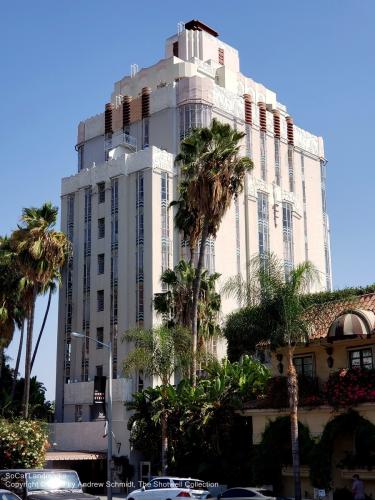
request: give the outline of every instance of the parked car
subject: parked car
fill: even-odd
[[[185,498],[192,498],[201,500],[214,499],[206,487],[204,481],[188,478],[166,477],[156,477],[140,489],[134,490],[127,496],[127,500],[169,500]]]
[[[9,469],[5,470],[0,470],[0,487],[5,488],[15,494],[23,500],[100,500],[99,497],[84,493],[82,487],[80,480],[76,471],[70,470],[46,469]],[[8,499],[3,500],[15,500],[14,498]]]
[[[276,497],[270,494],[273,492],[261,488],[247,487],[235,487],[229,489],[225,491],[220,495],[220,499],[231,500],[275,500]]]
[[[0,500],[21,500],[19,496],[12,492],[8,490],[0,489]]]

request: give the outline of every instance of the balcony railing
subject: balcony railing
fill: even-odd
[[[360,368],[358,369],[341,369],[331,374],[327,381],[323,382],[319,378],[315,377],[299,376],[299,407],[314,407],[323,405],[327,405],[336,408],[347,408],[355,406],[362,403],[375,403],[375,370]],[[289,404],[287,377],[283,376],[273,377],[269,380],[265,393],[256,400],[249,402],[247,406],[254,408],[264,408],[275,409],[288,408]]]
[[[105,141],[105,150],[109,150],[114,148],[120,145],[124,145],[130,148],[131,150],[136,151],[137,149],[137,143],[136,138],[120,130],[115,132],[112,134],[106,136]]]

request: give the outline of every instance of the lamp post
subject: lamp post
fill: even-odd
[[[96,339],[77,332],[72,332],[71,337],[86,339],[93,341],[98,344],[108,349],[109,357],[108,391],[107,404],[107,436],[108,440],[107,449],[107,484],[108,482],[107,491],[107,500],[112,500],[112,432],[112,382],[113,378],[112,373],[112,345],[111,341],[104,343]]]

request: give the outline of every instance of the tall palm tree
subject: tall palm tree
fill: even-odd
[[[47,285],[42,291],[42,293],[48,293],[47,305],[46,308],[42,323],[37,340],[33,353],[31,363],[30,372],[32,372],[33,367],[40,343],[42,335],[44,331],[50,308],[52,296],[55,292],[57,288],[56,282],[52,280]]]
[[[177,372],[186,373],[189,368],[191,359],[191,337],[187,330],[180,328],[170,328],[162,326],[152,330],[147,330],[137,329],[128,331],[124,336],[124,339],[135,344],[135,348],[129,352],[123,364],[123,370],[128,376],[137,370],[142,370],[146,376],[159,378],[161,382],[161,389],[164,405],[166,404],[168,387],[171,381],[172,375]],[[161,427],[161,450],[162,473],[166,474],[167,468],[167,460],[168,438],[167,432],[168,418],[167,408],[163,408],[160,415]]]
[[[0,240],[0,378],[2,371],[3,353],[5,348],[9,345],[13,338],[13,335],[16,327],[21,327],[24,315],[22,304],[21,283],[21,275],[17,267],[14,254],[10,245],[10,240],[6,237],[1,237]]]
[[[214,119],[210,128],[194,129],[192,134],[181,142],[181,151],[175,160],[181,164],[182,179],[179,188],[179,197],[175,219],[176,224],[189,238],[190,247],[193,253],[199,244],[199,255],[193,285],[191,326],[193,339],[193,384],[196,384],[196,356],[198,337],[198,305],[206,242],[209,236],[215,237],[222,220],[232,201],[242,191],[246,173],[253,168],[253,163],[249,158],[240,156],[241,139],[246,135],[233,129],[227,124],[223,124]],[[185,224],[189,215],[189,227]]]
[[[12,242],[14,250],[17,255],[17,264],[25,279],[29,295],[28,308],[25,363],[24,410],[24,418],[28,418],[28,412],[30,388],[31,358],[32,352],[35,305],[38,293],[45,288],[50,281],[60,276],[60,270],[65,262],[70,250],[69,241],[64,233],[54,230],[57,219],[58,208],[49,203],[44,203],[41,208],[32,207],[23,209],[20,227],[12,233]]]
[[[318,281],[318,272],[312,263],[307,261],[298,265],[285,276],[284,264],[273,254],[269,254],[266,259],[257,256],[251,260],[252,278],[251,287],[238,280],[238,290],[235,286],[236,281],[232,280],[229,287],[241,300],[246,300],[251,296],[251,315],[249,315],[254,331],[259,333],[258,337],[269,343],[271,349],[286,348],[287,358],[287,371],[291,435],[291,441],[295,496],[295,500],[301,500],[300,462],[299,453],[298,426],[298,378],[293,359],[295,347],[298,343],[309,341],[309,322],[304,314],[305,310],[301,297],[308,292],[312,284]]]

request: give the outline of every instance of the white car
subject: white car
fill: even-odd
[[[271,491],[260,488],[244,487],[235,487],[229,489],[225,491],[220,495],[220,499],[227,500],[275,500],[276,497],[272,495]]]
[[[170,500],[186,498],[190,498],[202,500],[210,499],[214,498],[207,489],[204,482],[196,479],[171,477],[154,477],[151,481],[141,488],[133,491],[127,496],[127,500]]]

